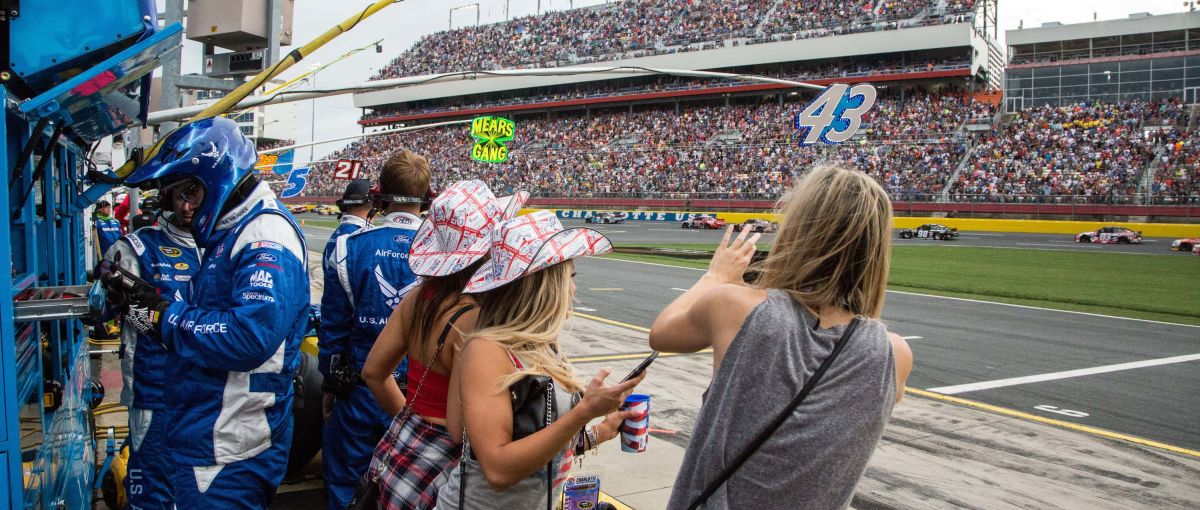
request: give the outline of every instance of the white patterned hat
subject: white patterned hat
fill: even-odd
[[[578,257],[598,255],[612,252],[612,245],[608,238],[599,232],[588,228],[565,229],[554,213],[544,210],[539,210],[532,213],[505,221],[496,226],[491,232],[490,259],[474,274],[464,290],[465,293],[480,293],[505,285],[526,275]]]
[[[458,272],[487,254],[490,233],[497,224],[516,215],[529,196],[527,192],[520,192],[508,197],[496,198],[484,183],[478,180],[468,180],[455,183],[431,202],[428,216],[416,233],[409,253],[409,264],[415,274],[427,277],[444,276]]]

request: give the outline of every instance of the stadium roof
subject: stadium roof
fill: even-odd
[[[1008,46],[1014,46],[1059,41],[1128,35],[1200,28],[1200,12],[1185,12],[1152,16],[1133,14],[1128,18],[1062,25],[1062,24],[1005,31]]]
[[[984,42],[977,37],[970,22],[929,26],[768,43],[659,55],[566,67],[593,67],[601,65],[615,65],[694,70],[708,70],[750,65],[780,63],[896,52],[977,46],[981,55],[986,53],[983,49]],[[512,77],[484,80],[440,81],[434,84],[354,94],[354,105],[360,109],[407,102],[475,94],[614,79],[610,76],[579,75],[550,77]]]

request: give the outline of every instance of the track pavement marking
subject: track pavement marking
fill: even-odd
[[[607,361],[617,361],[635,359],[642,359],[650,355],[654,351],[647,351],[643,352],[614,354],[578,357],[568,359],[572,363],[587,363]],[[688,356],[698,354],[706,354],[712,352],[712,348],[708,348],[690,353],[660,353],[657,358],[663,358],[684,356]]]
[[[580,317],[608,324],[622,327],[646,333],[650,333],[650,329],[635,325],[610,319],[584,313],[575,312],[574,315]]]
[[[975,401],[914,388],[905,388],[906,393],[950,403],[962,405],[1000,414],[1042,423],[1110,439],[1124,441],[1190,456],[1200,458],[1200,451],[1185,448],[1140,437],[1116,432],[1105,429],[1078,424],[1040,416],[1025,412]]]
[[[1076,311],[1007,303],[937,295],[893,290],[886,290],[889,293],[918,296],[961,301],[1018,308],[1039,310],[1107,318],[1112,319],[1124,320],[1194,328],[1200,328],[1200,325],[1195,325],[1126,317],[1108,315]]]
[[[916,340],[921,339],[924,337],[918,336],[903,336],[902,339],[907,341],[908,340]]]
[[[1200,360],[1200,354],[1192,354],[1102,366],[1043,374],[987,381],[959,385],[929,388],[928,391],[949,395],[1041,382],[1113,372]]]

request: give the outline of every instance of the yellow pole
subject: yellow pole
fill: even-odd
[[[195,116],[192,120],[204,119],[220,115],[235,105],[254,91],[330,41],[340,35],[352,29],[363,20],[396,2],[396,0],[379,0],[356,15],[331,28],[302,47],[290,52],[270,68],[259,74],[219,100],[215,102]]]
[[[352,29],[365,19],[392,4],[404,0],[378,0],[362,11],[331,28],[303,46],[291,51],[278,62],[243,84],[193,117],[189,122],[214,117],[224,113],[260,87],[338,36]],[[131,158],[115,172],[118,177],[123,179],[133,173],[136,168],[154,157],[170,134],[163,135],[150,149],[143,151],[141,158]]]

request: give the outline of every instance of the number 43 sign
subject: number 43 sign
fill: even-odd
[[[805,137],[801,140],[800,145],[811,145],[820,142],[827,144],[833,144],[847,141],[861,128],[863,115],[875,104],[877,95],[876,89],[869,84],[847,85],[842,83],[828,86],[825,91],[795,117],[795,127],[800,130],[807,130]]]

